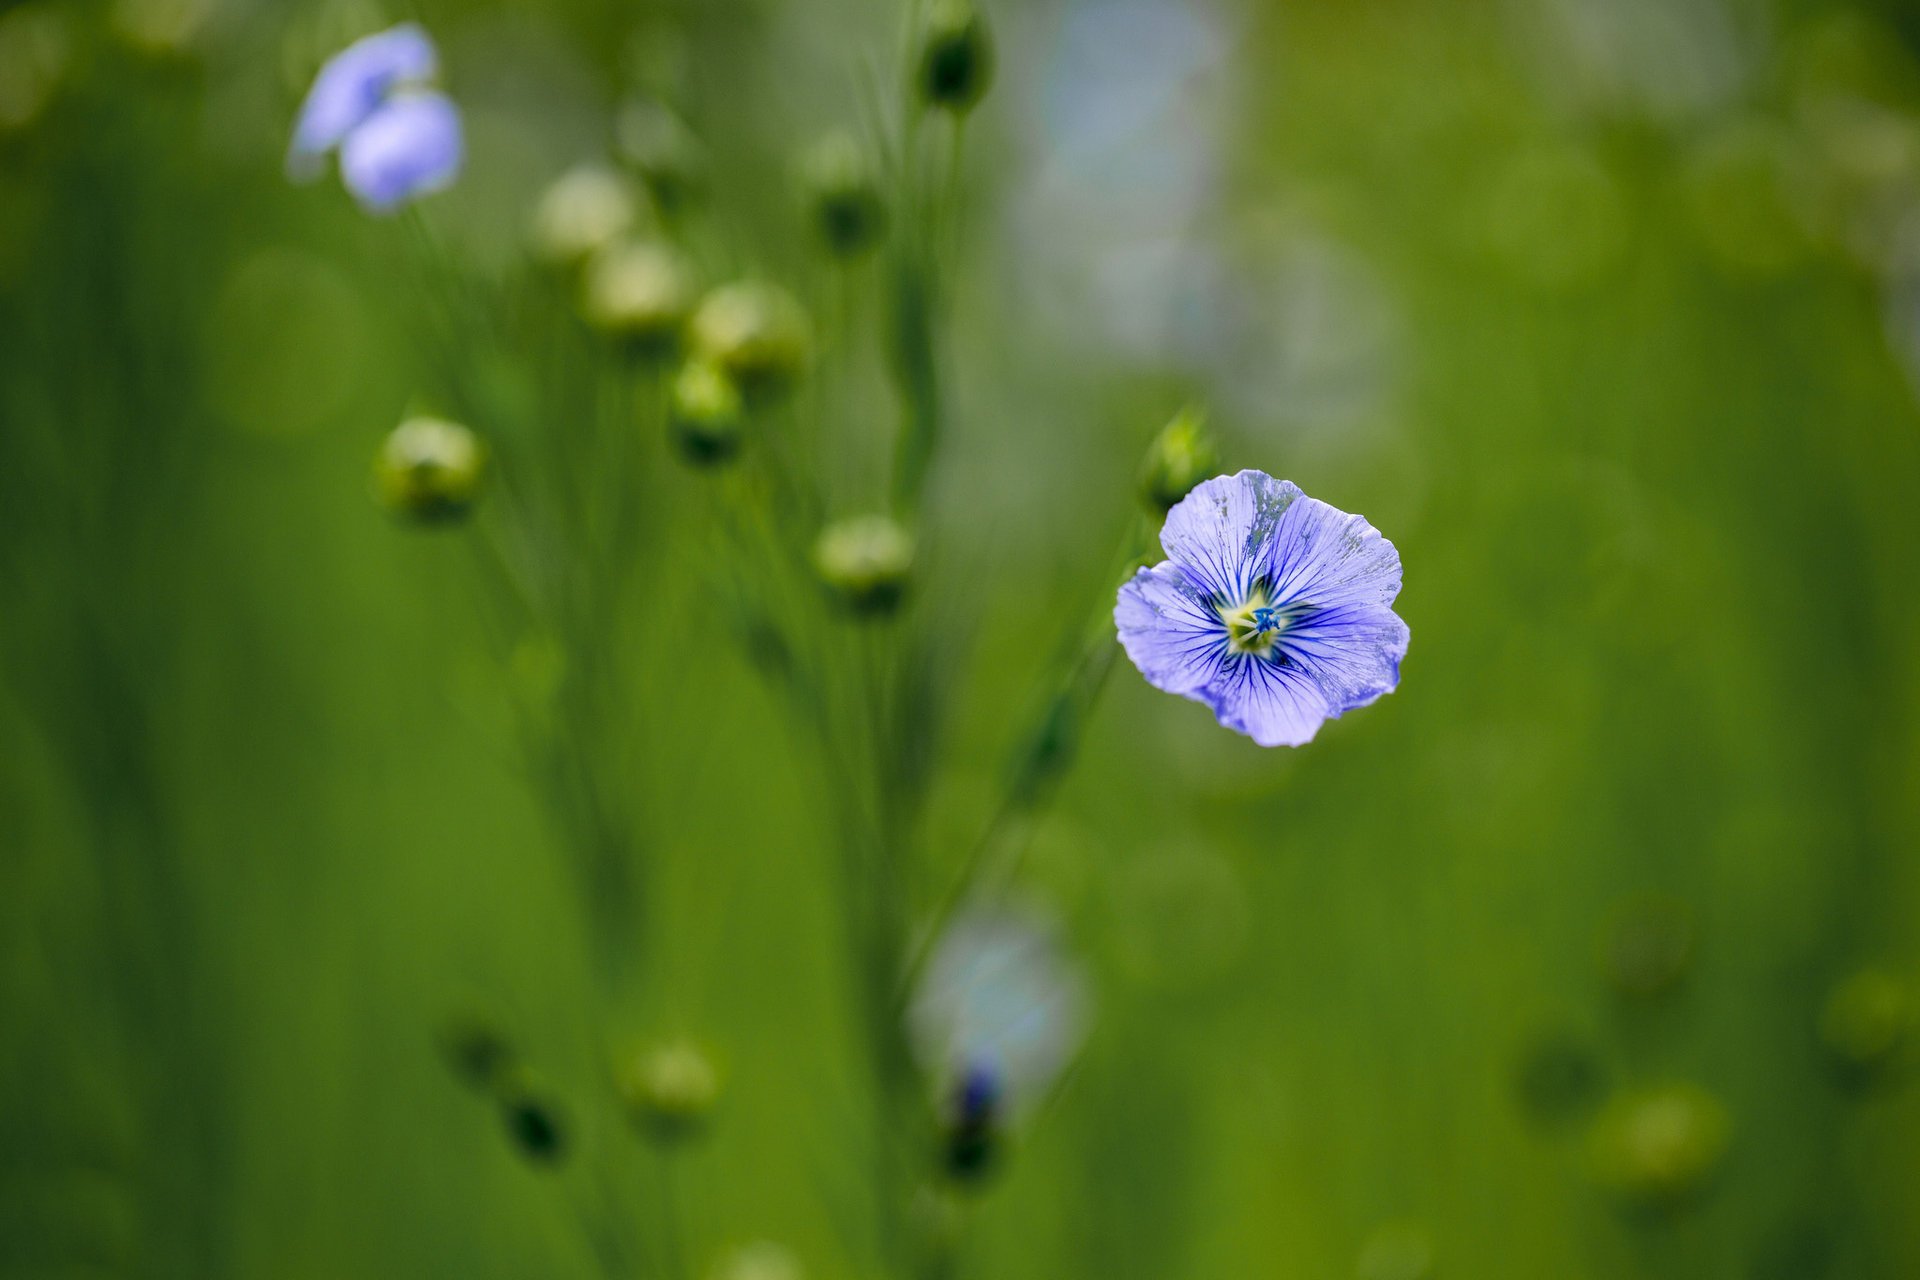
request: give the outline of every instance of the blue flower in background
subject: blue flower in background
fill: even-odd
[[[438,72],[438,56],[430,38],[418,25],[407,23],[361,39],[329,60],[319,73],[301,109],[288,153],[288,172],[302,182],[318,175],[328,154],[339,150],[343,183],[367,209],[386,213],[415,197],[446,188],[458,174],[465,154],[459,111],[445,95],[423,88]]]
[[[1265,746],[1305,744],[1325,721],[1394,690],[1409,638],[1408,625],[1391,610],[1403,576],[1398,552],[1365,520],[1308,497],[1294,484],[1252,470],[1203,482],[1169,512],[1161,537],[1168,561],[1140,571],[1120,589],[1115,618],[1121,644],[1150,684],[1210,706],[1222,724]]]
[[[342,181],[368,210],[389,212],[411,199],[446,188],[458,174],[463,156],[463,134],[458,110],[443,94],[411,91],[392,98],[345,138],[340,151]]]
[[[948,1082],[952,1122],[966,1129],[985,1129],[999,1122],[1006,1110],[1029,1106],[1040,1100],[1078,1049],[1085,1031],[1086,999],[1081,973],[1059,946],[1049,920],[1034,913],[1003,908],[965,913],[949,926],[934,951],[911,1008],[912,1039],[918,1056],[932,1078]]]

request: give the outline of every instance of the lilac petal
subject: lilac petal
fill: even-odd
[[[1303,497],[1287,508],[1274,528],[1262,571],[1272,580],[1271,595],[1276,603],[1303,602],[1322,608],[1349,606],[1389,606],[1401,588],[1402,568],[1398,550],[1363,517],[1346,513],[1316,499]]]
[[[1227,633],[1224,624],[1186,572],[1169,561],[1141,571],[1121,587],[1115,609],[1115,620],[1121,645],[1148,681],[1164,691],[1193,697],[1216,677],[1226,650]]]
[[[303,181],[317,174],[323,157],[366,121],[397,85],[428,80],[437,73],[437,54],[430,38],[418,24],[405,23],[358,40],[328,61],[321,69],[300,110],[287,159],[289,174]]]
[[[1298,667],[1320,690],[1330,718],[1377,700],[1397,686],[1400,664],[1406,653],[1411,635],[1407,624],[1391,610],[1381,605],[1350,605],[1315,611],[1299,618],[1281,638],[1273,658]]]
[[[1248,735],[1260,746],[1299,746],[1311,741],[1321,724],[1337,712],[1331,709],[1321,688],[1302,668],[1244,655],[1234,655],[1222,667],[1218,679],[1201,692],[1200,699],[1212,707],[1223,726]]]
[[[344,183],[368,211],[386,213],[413,199],[448,187],[460,171],[465,149],[459,113],[451,101],[438,93],[408,93],[395,96],[346,137],[341,149],[341,170]]]
[[[1169,511],[1160,539],[1168,557],[1183,568],[1203,590],[1226,601],[1245,600],[1254,578],[1266,570],[1274,532],[1286,512],[1303,496],[1299,487],[1258,471],[1248,470],[1202,482]]]

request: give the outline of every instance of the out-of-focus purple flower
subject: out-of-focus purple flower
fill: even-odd
[[[1363,518],[1344,513],[1263,472],[1249,470],[1203,482],[1169,512],[1161,537],[1168,561],[1140,571],[1120,589],[1115,618],[1121,644],[1150,684],[1210,706],[1222,724],[1265,746],[1305,744],[1325,721],[1394,690],[1409,640],[1409,627],[1390,608],[1402,585],[1399,552]]]
[[[430,37],[417,24],[407,23],[359,40],[326,63],[302,106],[288,153],[288,173],[301,182],[319,175],[327,155],[338,149],[343,181],[365,208],[387,213],[416,197],[447,187],[458,174],[464,158],[463,132],[457,108],[447,97],[426,87],[438,72],[438,57]]]
[[[428,34],[418,24],[406,23],[360,39],[336,55],[322,67],[300,110],[288,156],[289,173],[302,180],[318,175],[325,157],[376,111],[397,86],[428,82],[437,74],[439,58]]]
[[[341,180],[364,207],[373,212],[387,213],[413,199],[448,187],[459,173],[464,153],[461,121],[455,105],[441,93],[409,91],[392,97],[346,137],[340,149]]]
[[[955,1123],[976,1128],[996,1122],[1004,1105],[1016,1110],[1039,1101],[1078,1048],[1084,1033],[1086,997],[1079,970],[1062,951],[1047,919],[1024,912],[1001,909],[971,912],[954,921],[935,948],[910,1012],[915,1049],[931,1076],[949,1083]]]

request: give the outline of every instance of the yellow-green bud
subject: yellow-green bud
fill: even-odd
[[[1715,1097],[1694,1085],[1681,1082],[1622,1095],[1610,1102],[1596,1121],[1590,1144],[1597,1177],[1628,1200],[1646,1204],[1671,1204],[1698,1190],[1722,1158],[1731,1128],[1725,1109]]]
[[[971,0],[933,0],[926,20],[917,67],[917,90],[929,105],[964,114],[979,102],[991,84],[994,68],[994,50],[987,26]]]
[[[638,356],[658,356],[674,351],[696,295],[692,270],[678,251],[660,242],[635,242],[618,243],[595,255],[588,264],[583,278],[581,307],[583,318],[592,326],[614,338]]]
[[[486,448],[471,431],[458,423],[431,417],[415,417],[400,424],[389,434],[376,455],[374,473],[376,492],[382,503],[399,516],[423,523],[446,522],[462,517],[474,502],[484,473]]]
[[[1149,448],[1141,470],[1140,487],[1142,497],[1149,507],[1162,514],[1180,501],[1198,484],[1216,474],[1219,466],[1218,452],[1208,431],[1204,411],[1188,408],[1178,413],[1157,436]]]
[[[887,209],[867,155],[851,135],[836,132],[818,142],[803,160],[802,175],[814,223],[826,247],[837,256],[853,258],[877,244],[884,230]]]
[[[878,514],[843,519],[824,528],[816,542],[812,558],[823,582],[841,602],[856,613],[885,614],[896,608],[904,595],[911,572],[915,549],[912,535],[892,519]]]
[[[715,289],[702,301],[692,321],[693,346],[697,354],[729,378],[749,402],[765,401],[785,392],[802,376],[811,358],[811,330],[805,312],[791,296],[776,286],[759,282],[738,282]]]
[[[745,428],[745,413],[740,394],[730,379],[712,365],[695,359],[684,366],[674,381],[669,412],[671,434],[685,460],[697,466],[715,465],[731,459],[739,449]]]
[[[536,207],[531,231],[534,250],[544,260],[560,266],[576,266],[618,241],[633,228],[637,213],[634,195],[625,177],[601,165],[582,165],[565,172],[548,187]]]
[[[767,1242],[758,1242],[735,1249],[721,1259],[711,1273],[711,1280],[804,1280],[804,1271],[793,1255],[782,1246]]]
[[[1864,1073],[1886,1065],[1905,1041],[1912,1018],[1911,998],[1905,983],[1879,969],[1865,969],[1850,976],[1833,990],[1823,1008],[1819,1026],[1822,1042],[1843,1069]]]
[[[616,1083],[633,1119],[661,1140],[676,1140],[694,1135],[703,1127],[720,1097],[719,1075],[710,1058],[698,1047],[687,1041],[677,1041],[633,1053],[620,1067]]]

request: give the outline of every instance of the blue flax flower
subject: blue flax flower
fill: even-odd
[[[319,175],[328,154],[339,151],[343,182],[368,210],[387,213],[410,199],[447,187],[457,175],[463,161],[464,145],[459,114],[450,99],[425,87],[438,72],[438,57],[431,40],[418,25],[407,23],[361,39],[330,59],[319,73],[301,109],[287,156],[288,173],[301,182]]]
[[[1084,1033],[1087,1002],[1080,970],[1060,946],[1050,920],[1033,912],[1002,908],[969,910],[953,922],[937,944],[909,1013],[914,1048],[931,1077],[947,1085],[956,1123],[969,1126],[991,1125],[1011,1101],[1015,1108],[1036,1104],[1077,1051]]]
[[[1325,721],[1394,690],[1409,640],[1408,625],[1391,610],[1402,576],[1399,554],[1366,520],[1305,496],[1294,484],[1251,470],[1203,482],[1169,512],[1161,537],[1168,561],[1140,571],[1120,589],[1115,617],[1121,644],[1150,684],[1210,706],[1222,724],[1265,746],[1305,744]]]

